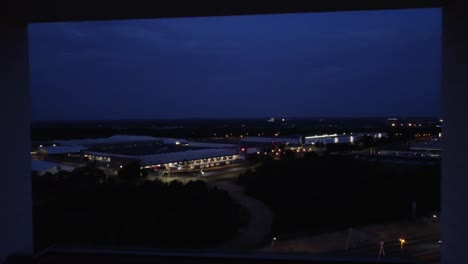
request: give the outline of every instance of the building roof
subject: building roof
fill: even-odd
[[[428,142],[420,143],[416,143],[411,145],[410,148],[412,150],[434,150],[441,151],[442,149],[442,140],[438,140],[436,139]]]
[[[60,170],[72,171],[74,168],[69,166],[64,166],[56,163],[40,160],[36,160],[32,159],[31,161],[32,171],[38,172],[42,172],[48,170],[49,170],[60,167]]]
[[[181,144],[185,144],[190,143],[187,140],[183,139],[179,139],[163,137],[152,137],[156,140],[162,141],[165,144],[176,144],[180,143]]]
[[[110,144],[125,143],[140,142],[157,141],[161,141],[165,144],[175,144],[178,142],[184,144],[189,142],[184,139],[179,139],[163,137],[158,137],[135,135],[115,135],[107,138],[81,139],[73,140],[55,140],[54,142],[60,145],[66,146],[87,145],[95,145]]]
[[[192,160],[209,158],[233,155],[237,154],[237,150],[233,149],[201,149],[199,150],[189,150],[178,152],[163,153],[150,155],[135,156],[114,154],[111,153],[95,152],[92,151],[84,153],[91,155],[105,157],[115,157],[132,159],[136,159],[140,161],[140,165],[151,165],[169,163],[174,162],[178,162],[186,160]]]
[[[109,144],[122,143],[132,142],[145,141],[155,141],[159,139],[149,136],[127,135],[115,135],[107,138],[83,139],[73,140],[55,140],[54,142],[58,144],[66,146],[87,145]]]
[[[72,146],[55,146],[43,147],[39,148],[38,152],[45,152],[48,154],[62,154],[73,153],[77,153],[81,151],[86,149],[86,147],[79,145],[76,145]]]
[[[245,137],[240,141],[245,142],[249,142],[268,143],[274,143],[272,142],[279,143],[287,143],[285,142],[294,143],[299,143],[299,137],[295,138],[275,137]]]
[[[216,143],[204,142],[188,142],[188,146],[193,147],[198,147],[215,148],[234,148],[238,146],[234,144],[232,144]]]
[[[221,149],[203,149],[199,150],[189,150],[181,152],[175,152],[162,154],[148,155],[140,157],[140,161],[142,165],[148,165],[168,163],[173,162],[177,162],[185,160],[192,160],[209,158],[233,155],[237,154],[237,150]]]

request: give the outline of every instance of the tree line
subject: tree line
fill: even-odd
[[[137,181],[109,177],[97,167],[88,164],[71,172],[62,171],[55,174],[33,175],[33,199],[34,235],[36,248],[40,249],[51,245],[78,244],[82,245],[139,246],[170,248],[196,248],[215,247],[236,236],[239,229],[247,224],[248,216],[245,210],[233,201],[225,191],[209,186],[204,181],[191,181],[186,184],[176,181],[165,183],[157,180],[153,181],[141,180]]]
[[[412,217],[412,203],[416,202],[418,215],[428,214],[440,210],[440,165],[423,166],[393,165],[377,162],[371,162],[355,159],[351,156],[329,155],[318,156],[308,152],[302,159],[264,160],[263,164],[253,171],[249,171],[239,176],[239,183],[244,186],[247,194],[266,203],[272,210],[274,216],[273,229],[276,234],[293,233],[317,233],[360,225],[396,220]]]

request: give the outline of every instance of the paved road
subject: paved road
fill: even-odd
[[[245,195],[242,188],[234,183],[226,181],[220,181],[212,183],[212,184],[228,192],[233,200],[248,210],[249,216],[249,222],[246,228],[241,231],[239,236],[231,241],[230,241],[224,245],[225,248],[248,249],[255,249],[262,245],[266,239],[270,236],[272,223],[272,213],[266,205],[260,201]]]
[[[237,179],[238,175],[246,170],[254,168],[256,166],[242,166],[244,167],[235,166],[207,172],[202,176],[194,177],[169,177],[165,176],[159,178],[164,182],[168,182],[174,180],[179,180],[185,183],[191,180],[201,180],[205,181],[211,186],[215,186],[228,192],[232,199],[237,203],[244,207],[249,212],[249,222],[245,228],[241,230],[239,236],[221,246],[224,249],[255,249],[263,245],[264,241],[270,236],[272,223],[272,214],[269,208],[263,203],[244,194],[242,187],[236,184],[233,180]]]

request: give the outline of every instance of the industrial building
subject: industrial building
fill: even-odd
[[[253,143],[268,144],[272,143],[273,144],[297,145],[301,144],[301,137],[244,137],[241,141],[241,142],[246,143]]]
[[[309,136],[306,136],[303,143],[307,145],[313,145],[317,143],[329,144],[336,143],[353,143],[360,140],[362,137],[366,136],[370,136],[374,138],[378,138],[387,137],[387,133],[350,133],[348,134],[344,133],[342,134],[329,134]]]
[[[51,146],[40,146],[37,151],[32,154],[37,158],[55,162],[64,161],[70,161],[73,157],[75,162],[97,161],[99,166],[109,168],[118,169],[132,162],[138,162],[142,169],[161,170],[187,170],[200,169],[225,165],[230,164],[244,157],[241,148],[236,144],[232,144],[205,142],[192,142],[182,139],[146,136],[124,135],[116,135],[106,138],[83,139],[73,140],[55,140]],[[52,163],[47,165],[51,167]]]
[[[190,170],[221,166],[230,164],[238,160],[243,159],[236,148],[226,149],[204,148],[206,149],[189,149],[178,151],[164,152],[155,154],[143,155],[127,155],[112,153],[85,151],[83,155],[86,158],[90,160],[94,160],[109,167],[115,168],[119,168],[133,162],[139,162],[141,169],[162,170],[160,169],[171,170]]]
[[[39,175],[43,175],[48,172],[54,174],[62,170],[71,172],[74,168],[70,166],[66,166],[55,163],[40,160],[36,160],[32,159],[31,162],[32,171],[38,174]]]

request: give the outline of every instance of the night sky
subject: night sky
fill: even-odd
[[[214,117],[219,118],[254,117],[357,117],[380,116],[440,116],[441,13],[440,9],[323,13],[197,18],[34,24],[30,26],[30,50],[32,113],[34,120],[126,119]]]

